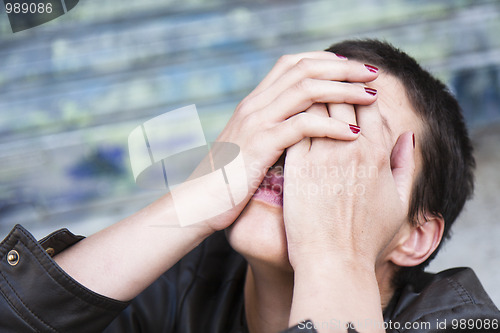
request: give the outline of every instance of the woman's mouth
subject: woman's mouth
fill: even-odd
[[[279,164],[269,169],[261,184],[254,194],[253,199],[267,204],[274,207],[283,207],[283,185],[284,181],[283,174],[283,166]]]

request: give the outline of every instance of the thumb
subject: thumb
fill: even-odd
[[[408,205],[409,203],[412,187],[413,176],[415,171],[415,159],[414,138],[414,134],[411,132],[406,132],[401,134],[394,147],[391,154],[391,169],[398,193],[403,204]]]

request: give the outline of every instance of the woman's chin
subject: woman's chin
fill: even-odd
[[[258,200],[250,200],[250,201],[235,222],[225,231],[229,242],[233,249],[242,255],[245,259],[251,263],[267,264],[282,269],[291,270],[288,258],[285,230],[283,220],[283,212],[282,207],[273,206]]]

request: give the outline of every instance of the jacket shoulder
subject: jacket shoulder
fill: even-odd
[[[444,332],[448,329],[452,330],[452,324],[455,332],[460,330],[460,322],[474,320],[478,323],[472,331],[477,332],[482,332],[477,326],[483,324],[488,320],[500,324],[500,312],[487,294],[473,270],[469,268],[454,268],[435,274],[423,273],[422,279],[426,282],[421,286],[407,285],[401,290],[391,320],[407,326],[407,323],[429,323],[429,329],[421,329],[414,330],[410,329],[398,330],[402,332]],[[489,329],[483,332],[496,332],[496,330]]]

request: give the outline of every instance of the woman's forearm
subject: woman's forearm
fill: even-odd
[[[55,261],[71,276],[77,281],[86,287],[95,292],[114,299],[125,301],[132,299],[148,286],[186,254],[212,233],[212,229],[202,224],[181,228],[178,223],[171,195],[166,195],[133,215],[77,243],[54,257]]]

